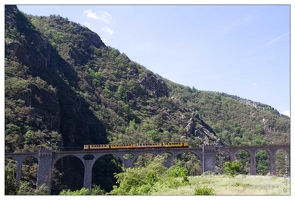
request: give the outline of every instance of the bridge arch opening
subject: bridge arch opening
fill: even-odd
[[[236,160],[240,161],[242,164],[242,168],[241,173],[244,174],[250,174],[250,153],[248,151],[244,150],[238,150],[236,153],[235,158],[236,156]]]
[[[230,154],[229,152],[222,150],[218,150],[216,154],[215,165],[215,172],[221,174],[223,174],[223,171],[224,163],[229,161],[229,162],[231,161]]]
[[[150,164],[153,159],[157,154],[151,153],[144,153],[140,155],[135,159],[135,160],[133,164],[133,167],[144,167]]]
[[[21,176],[21,180],[25,181],[30,183],[31,188],[36,189],[37,182],[38,166],[38,160],[36,157],[32,156],[27,156],[27,157],[23,159],[22,164]]]
[[[173,156],[173,154],[169,152],[165,152],[161,154],[164,158],[169,158]]]
[[[276,150],[275,157],[276,175],[279,176],[289,176],[290,174],[290,157],[288,152],[284,149],[279,149],[277,152]]]
[[[264,149],[260,149],[255,153],[256,167],[256,174],[259,175],[265,175],[270,174],[270,156],[268,151]]]
[[[17,179],[17,161],[12,157],[8,157],[10,156],[6,157],[5,158],[5,181],[7,177],[8,180],[13,179]],[[6,194],[6,192],[5,190],[5,195],[15,195],[13,194]]]
[[[192,176],[201,175],[202,173],[201,160],[198,155],[192,152],[182,152],[184,153],[180,153],[175,156],[172,162],[172,166],[177,166],[186,168],[188,171],[188,176]]]
[[[122,156],[125,160],[131,159],[135,156],[134,155],[130,153],[127,153]]]
[[[52,170],[51,193],[55,195],[59,194],[62,190],[70,189],[71,191],[79,190],[83,187],[84,179],[84,165],[80,158],[77,157],[72,155],[67,155],[58,159],[53,166]]]
[[[118,173],[122,172],[122,165],[123,167],[122,161],[118,156],[111,154],[107,154],[98,158],[95,162],[92,169],[92,184],[98,185],[102,189],[108,192],[112,190],[114,185],[116,185],[116,178],[114,177],[114,173]]]

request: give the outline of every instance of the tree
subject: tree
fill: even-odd
[[[13,172],[11,171],[5,170],[5,195],[16,195],[17,193],[18,184],[17,180],[13,177]]]
[[[232,163],[228,161],[226,162],[225,162],[223,170],[225,174],[231,177],[235,176],[236,175],[241,172],[242,163],[238,161],[233,161]]]

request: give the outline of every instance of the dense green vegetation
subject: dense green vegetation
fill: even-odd
[[[165,157],[157,156],[147,166],[138,168],[136,167],[127,169],[123,172],[114,175],[116,176],[119,186],[114,186],[114,188],[110,194],[121,195],[144,195],[159,191],[163,188],[176,188],[180,186],[188,184],[187,171],[184,167],[172,167],[168,169],[163,166],[164,158]],[[177,177],[181,177],[181,179],[176,179]]]
[[[239,174],[241,171],[242,163],[236,160],[237,161],[230,162],[226,161],[228,162],[225,162],[224,167],[224,171],[223,169],[224,174],[228,175],[228,176],[232,177]]]
[[[84,144],[95,143],[122,143],[184,141],[189,142],[190,147],[196,147],[203,144],[242,145],[252,145],[281,144],[290,142],[290,118],[280,114],[273,108],[264,104],[218,92],[203,91],[174,83],[150,71],[143,66],[129,59],[127,55],[114,48],[105,45],[97,34],[87,28],[59,16],[53,15],[46,17],[28,15],[19,11],[16,6],[5,6],[5,152],[18,152],[37,151],[41,147],[57,150],[81,150]],[[83,180],[83,164],[72,158],[64,158],[55,164],[52,193],[58,194],[65,189],[77,190],[82,187],[78,180]],[[98,185],[108,193],[116,183],[113,173],[118,173],[122,171],[121,165],[117,158],[110,156],[98,161],[94,167],[98,167],[102,170],[93,177],[94,184]],[[36,160],[29,158],[23,164],[23,173],[22,180],[28,182],[31,188],[35,188],[37,165]],[[185,167],[190,175],[200,174],[199,160],[192,155],[179,155],[179,167]],[[267,173],[267,153],[263,151],[257,154],[258,174]],[[276,160],[284,160],[277,163],[277,169],[283,174],[285,162],[285,152],[279,152]],[[247,174],[249,154],[241,152],[239,155],[243,164],[242,169]],[[15,171],[15,161],[6,159],[5,164],[8,171]],[[68,179],[72,177],[75,181]]]

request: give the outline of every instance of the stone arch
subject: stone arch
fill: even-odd
[[[253,157],[252,152],[246,149],[238,149],[235,153],[234,155],[235,159],[241,162],[242,164],[242,173],[245,174],[251,174],[251,156]],[[253,162],[253,158],[252,159]]]
[[[270,173],[271,169],[270,168],[271,151],[270,153],[269,149],[264,148],[260,148],[256,150],[255,153],[256,174],[263,175],[271,174]]]
[[[134,160],[132,164],[132,166],[136,167],[141,166],[145,166],[147,165],[149,160],[153,160],[151,159],[158,155],[161,155],[161,152],[151,151],[147,151],[149,152],[141,152],[137,154],[134,158]]]
[[[290,155],[288,151],[284,148],[277,149],[274,156],[275,167],[275,171],[274,175],[279,176],[289,176],[290,174]]]
[[[66,154],[62,154],[55,159],[52,165],[52,175],[51,184],[52,188],[51,193],[54,194],[59,194],[61,190],[66,188],[69,189],[74,190],[78,190],[82,188],[84,183],[85,166],[84,163],[82,159],[79,155]],[[65,184],[66,185],[61,185],[61,179]]]
[[[122,165],[124,164],[124,160],[121,154],[111,153],[106,153],[98,155],[94,160],[93,158],[93,165],[91,169],[92,171],[92,184],[99,185],[101,186],[101,188],[108,192],[112,190],[114,185],[116,184],[116,178],[114,177],[114,173],[118,173],[122,171]],[[102,187],[103,184],[104,187]]]
[[[173,165],[178,164],[179,164],[183,167],[185,167],[188,171],[188,175],[190,176],[201,175],[202,173],[202,158],[197,152],[191,151],[180,151],[182,152],[177,152],[174,156],[172,162]]]
[[[58,156],[53,159],[53,165],[57,164],[55,163],[57,162],[61,159],[63,159],[65,157],[70,156],[75,157],[81,160],[82,163],[83,161],[83,156],[85,155],[82,156],[78,154],[59,154]]]
[[[28,155],[24,157],[23,158],[21,162],[21,180],[24,180],[30,183],[31,187],[36,189],[37,185],[38,167],[38,159],[36,156],[32,155]],[[19,160],[18,162],[20,162]]]
[[[125,160],[132,159],[135,155],[135,154],[131,152],[129,153],[124,153],[124,155],[122,155],[122,158]]]
[[[162,164],[167,168],[170,168],[173,160],[174,158],[174,154],[172,152],[166,151],[164,152],[163,153],[162,151],[161,156],[164,156],[165,160],[166,161]]]

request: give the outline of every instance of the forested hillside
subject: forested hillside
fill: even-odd
[[[31,16],[19,11],[16,6],[5,6],[5,152],[37,151],[41,146],[55,150],[70,149],[82,149],[84,144],[95,143],[122,143],[184,141],[188,141],[191,147],[199,146],[204,143],[220,143],[226,145],[250,145],[281,144],[290,142],[290,118],[280,114],[273,108],[267,105],[224,93],[204,91],[174,83],[147,69],[116,49],[105,45],[97,34],[87,28],[59,16]]]

